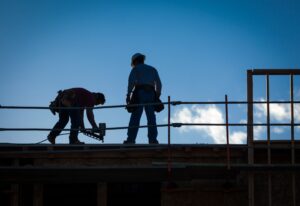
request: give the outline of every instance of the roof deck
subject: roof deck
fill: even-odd
[[[0,144],[0,181],[38,181],[82,181],[86,182],[93,181],[130,181],[134,180],[159,181],[163,181],[169,179],[170,172],[174,180],[187,180],[198,179],[202,177],[209,178],[221,178],[225,175],[243,171],[294,170],[300,170],[300,142],[295,141],[295,155],[296,159],[295,164],[291,164],[291,145],[289,141],[275,141],[271,143],[272,164],[267,164],[267,145],[265,141],[254,142],[254,164],[248,164],[248,145],[233,145],[199,144],[177,144],[169,146],[164,144],[156,145],[145,145],[141,144],[131,145],[116,144],[98,145],[58,145]]]

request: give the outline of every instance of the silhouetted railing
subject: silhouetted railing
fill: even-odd
[[[172,101],[169,95],[168,101],[162,103],[167,105],[168,115],[168,124],[146,125],[137,126],[140,128],[144,128],[156,126],[159,127],[168,127],[168,173],[171,174],[172,168],[171,131],[171,127],[177,128],[183,126],[221,126],[226,127],[226,143],[227,169],[231,169],[230,155],[231,157],[230,150],[231,146],[230,141],[229,127],[234,126],[240,126],[247,127],[248,166],[254,166],[254,157],[253,153],[254,147],[254,137],[253,126],[263,126],[267,127],[267,143],[266,147],[268,151],[267,154],[268,166],[272,166],[271,155],[271,149],[270,126],[291,126],[291,139],[290,137],[291,144],[291,167],[296,167],[295,160],[295,126],[300,126],[300,124],[295,122],[295,111],[294,104],[300,104],[300,101],[294,101],[294,75],[300,75],[300,69],[290,69],[278,70],[270,69],[266,70],[262,69],[258,70],[247,70],[247,101],[228,101],[228,96],[225,94],[225,101],[210,101],[206,102],[196,101]],[[225,123],[193,123],[171,122],[171,106],[182,105],[190,105],[188,104],[209,105],[224,105],[225,109]],[[290,101],[270,101],[270,86],[269,75],[290,75]],[[270,118],[270,104],[290,104],[290,123],[271,123]],[[247,123],[229,123],[229,115],[228,105],[232,105],[235,104],[248,105],[247,116]],[[266,101],[253,101],[253,75],[266,75]],[[266,104],[266,123],[254,123],[253,118],[253,104]],[[0,128],[0,131],[49,131],[53,128]],[[254,187],[253,176],[249,175],[249,206],[254,206]],[[14,110],[19,109],[49,109],[49,107],[29,106],[0,106],[0,109],[12,109]],[[103,106],[93,107],[94,110],[103,109],[124,108],[128,105],[110,105],[108,106]],[[293,172],[293,200],[294,206],[296,205],[296,189],[295,176]],[[271,203],[271,187],[272,183],[270,174],[268,177],[268,189],[269,206]],[[123,126],[119,127],[108,127],[104,130],[115,130],[128,129],[128,126]],[[53,109],[85,109],[88,107],[57,107]],[[136,104],[131,106],[136,106],[155,105],[158,103],[151,103],[147,104]],[[70,131],[75,129],[64,129],[61,131]]]

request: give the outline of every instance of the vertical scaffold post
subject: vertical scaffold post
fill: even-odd
[[[290,79],[290,97],[291,105],[290,103],[291,109],[291,149],[292,147],[291,156],[291,160],[292,164],[295,164],[295,144],[294,139],[295,141],[294,136],[294,93],[293,95],[294,91],[294,85],[293,87],[294,81],[293,74],[291,74]]]
[[[290,103],[291,109],[290,107],[291,111],[291,164],[294,165],[295,163],[295,144],[294,139],[295,141],[294,132],[294,77],[292,73],[290,76],[290,97],[291,105]],[[293,206],[296,206],[296,186],[295,173],[293,170],[292,175],[292,188],[293,202]]]
[[[229,96],[225,95],[225,105],[226,121],[226,137],[227,153],[227,168],[229,171],[230,167],[230,150],[229,143],[230,145],[229,140],[229,127],[228,112],[228,97]]]
[[[267,145],[268,153],[267,151],[268,158],[267,156],[268,164],[271,164],[271,157],[270,140],[270,102],[269,104],[270,100],[270,87],[269,78],[269,74],[267,74],[266,77],[266,88],[267,104]]]
[[[170,135],[171,131],[171,122],[170,120],[171,116],[170,118],[171,113],[170,96],[168,96],[168,176],[170,179],[171,175],[171,133]]]
[[[266,87],[267,105],[267,162],[269,166],[271,163],[271,156],[270,139],[270,103],[270,89],[269,74],[266,74]],[[272,180],[270,171],[268,171],[268,205],[271,206],[272,204]]]
[[[247,101],[248,105],[247,118],[247,135],[248,155],[248,164],[251,165],[254,163],[253,156],[253,77],[252,70],[247,70]],[[248,172],[248,206],[254,206],[254,176],[252,172]]]

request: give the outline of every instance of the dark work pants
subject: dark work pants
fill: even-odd
[[[157,135],[158,135],[156,123],[156,118],[154,108],[154,106],[150,105],[146,105],[148,106],[138,106],[136,110],[131,114],[128,131],[127,133],[128,137],[127,140],[130,142],[135,142],[139,128],[136,127],[140,126],[140,121],[144,108],[146,113],[148,126],[148,135],[149,143],[151,143],[157,141]],[[153,91],[146,91],[142,89],[141,89],[137,91],[138,99],[139,104],[150,103],[156,102],[155,101],[155,92]]]
[[[74,142],[78,141],[78,135],[79,131],[78,130],[80,126],[81,119],[80,110],[76,109],[61,109],[59,112],[59,119],[57,123],[55,125],[52,130],[49,134],[49,136],[55,137],[59,135],[61,133],[62,129],[64,129],[67,124],[69,120],[69,117],[71,120],[71,129],[70,133],[69,138],[70,143],[74,143]],[[76,130],[71,130],[74,129]]]

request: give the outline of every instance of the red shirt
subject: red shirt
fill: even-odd
[[[75,96],[77,104],[79,104],[76,106],[83,107],[93,107],[95,104],[94,98],[92,93],[89,91],[83,88],[72,88],[72,92],[73,91],[75,92]]]

